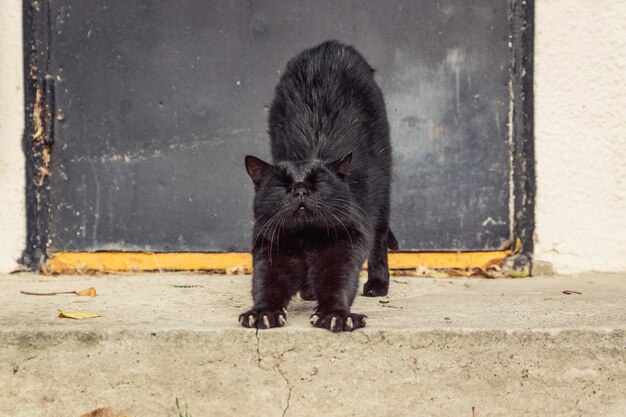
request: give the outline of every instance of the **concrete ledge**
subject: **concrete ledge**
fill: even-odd
[[[249,305],[249,277],[169,275],[80,277],[2,276],[0,280],[0,366],[0,415],[23,416],[74,416],[106,405],[138,416],[174,416],[176,396],[188,404],[193,416],[472,416],[472,406],[477,416],[622,416],[626,414],[626,310],[623,306],[626,275],[562,277],[517,280],[439,279],[396,278],[386,304],[359,296],[353,310],[369,314],[368,329],[337,335],[309,327],[307,319],[313,304],[295,300],[289,311],[287,328],[257,332],[237,327],[237,313]],[[80,289],[94,285],[100,294],[95,299],[70,296],[41,297],[20,295],[18,290],[43,291]],[[80,321],[56,318],[58,308],[101,312],[102,318]],[[576,290],[583,294],[564,295],[562,290]],[[201,286],[184,289],[172,285]]]

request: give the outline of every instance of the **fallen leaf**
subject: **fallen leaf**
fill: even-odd
[[[430,270],[426,275],[427,277],[434,278],[449,278],[449,276],[446,272],[434,270]]]
[[[504,262],[505,258],[503,257],[499,258],[493,259],[486,263],[484,267],[482,268],[486,269],[493,268],[491,267],[498,266],[498,267]]]
[[[482,276],[486,278],[499,278],[508,277],[507,272],[502,270],[502,268],[498,265],[492,265],[489,269],[477,268],[475,268],[475,270],[478,275],[478,276]]]
[[[391,270],[390,272],[390,276],[416,276],[416,274],[414,270]]]
[[[381,304],[385,304],[389,303],[389,300],[379,300],[380,305]]]
[[[96,312],[73,312],[63,311],[59,310],[59,317],[62,318],[67,318],[79,320],[91,318],[94,318],[101,317],[101,314]]]
[[[577,291],[571,290],[565,290],[564,289],[563,294],[570,295],[574,294],[581,295],[582,295],[582,293]]]
[[[118,417],[117,411],[116,413],[115,410],[110,407],[105,407],[107,408],[100,408],[88,413],[86,413],[80,416],[81,417]]]
[[[86,296],[95,297],[96,295],[96,290],[94,287],[90,287],[88,288],[80,291],[76,291],[75,294],[78,296]]]
[[[419,265],[415,270],[415,274],[421,276],[426,276],[429,271],[430,270],[423,265]]]
[[[511,248],[513,241],[512,239],[508,239],[503,241],[499,247],[498,250],[502,251],[506,250],[511,249]]]
[[[524,270],[513,270],[509,272],[509,276],[512,278],[525,278],[529,276],[529,272]]]
[[[77,292],[73,291],[53,292],[35,292],[23,291],[24,290],[20,291],[21,294],[39,296],[53,296],[65,294],[74,294]]]
[[[68,291],[46,292],[37,292],[21,291],[19,292],[26,295],[43,296],[53,296],[67,294],[74,294],[78,296],[96,296],[96,291],[94,287],[91,287],[84,290],[78,291]]]
[[[230,267],[225,270],[226,275],[244,275],[245,273],[245,269],[243,265],[235,265]]]
[[[516,254],[520,252],[522,248],[522,243],[520,238],[516,236],[515,240],[515,244],[512,251],[512,254]]]
[[[445,272],[451,277],[468,277],[472,276],[474,272],[472,270],[464,269],[446,269]]]

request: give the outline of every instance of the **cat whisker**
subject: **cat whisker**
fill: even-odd
[[[325,216],[323,211],[321,209],[320,211],[318,206],[318,213],[322,216],[322,217],[327,230],[327,235],[330,235],[329,226],[329,225],[332,226],[335,236],[335,241],[337,241],[338,237],[337,231],[336,228],[332,222],[329,222],[327,217]]]
[[[354,220],[350,218],[353,213],[349,212],[346,212],[339,208],[335,207],[329,205],[329,206],[326,207],[326,209],[332,212],[340,217],[344,218],[347,217],[351,219],[349,220]],[[363,220],[362,217],[361,220]],[[351,225],[353,223],[352,221]]]
[[[277,234],[277,255],[278,255],[280,247],[280,236],[282,228],[286,219],[289,214],[290,213],[286,212],[285,213],[279,220]]]
[[[344,207],[352,209],[354,211],[360,211],[369,221],[369,216],[366,211],[357,204],[351,201],[343,199],[330,197],[332,198],[327,198],[326,200],[340,203],[347,204]]]
[[[280,210],[272,216],[261,228],[258,232],[254,242],[253,243],[253,247],[255,246],[259,238],[260,238],[265,235],[264,234],[266,230],[269,230],[269,228],[275,219],[280,215],[281,211]]]
[[[367,214],[358,204],[353,201],[342,198],[336,197],[328,197],[327,200],[340,202],[348,205],[357,209],[363,213],[364,215],[368,215]]]
[[[289,213],[289,211],[287,210],[282,210],[282,214],[278,219],[278,220],[275,224],[270,240],[269,250],[269,254],[270,264],[272,261],[272,250],[274,237],[277,231],[278,231],[277,238],[277,256],[279,252],[280,231],[284,222],[284,221]]]
[[[267,239],[265,233],[269,231],[273,225],[279,220],[281,215],[284,214],[287,205],[283,204],[275,214],[271,217],[269,221],[262,226],[257,233],[257,237],[255,239],[253,243],[253,247],[255,246],[259,238]]]
[[[353,243],[351,235],[348,229],[344,223],[344,222],[340,221],[342,220],[330,211],[327,211],[327,214],[329,214],[336,219],[339,223],[344,229],[345,230],[350,241],[350,244],[353,245]]]
[[[366,221],[366,219],[358,213],[351,209],[347,207],[343,206],[338,206],[333,204],[329,204],[328,203],[327,208],[331,208],[335,210],[340,214],[345,215],[357,217],[359,219],[363,221]]]
[[[270,238],[270,243],[268,247],[269,255],[269,261],[271,265],[273,260],[272,255],[272,251],[274,235],[276,231],[276,227],[277,227],[280,221],[280,218],[282,218],[283,213],[281,211],[281,215],[274,223],[273,229]]]
[[[351,209],[344,206],[340,206],[330,203],[326,205],[327,208],[331,208],[342,215],[342,216],[346,216],[352,219],[357,220],[363,222],[367,222],[367,219],[362,216],[358,213]]]

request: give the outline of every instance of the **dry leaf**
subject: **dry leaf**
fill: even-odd
[[[582,293],[578,291],[570,290],[565,290],[564,289],[563,294],[570,295],[574,294],[581,295],[582,295]]]
[[[59,317],[62,318],[69,318],[78,320],[101,317],[101,314],[96,312],[73,312],[63,311],[59,310]]]
[[[45,296],[53,296],[67,294],[74,294],[78,296],[96,296],[96,292],[95,288],[91,287],[84,290],[78,291],[68,291],[46,292],[39,292],[21,291],[19,292],[26,295]]]
[[[53,292],[37,292],[23,291],[24,290],[20,291],[21,294],[39,296],[53,296],[65,294],[74,294],[77,292],[73,291]]]
[[[486,263],[483,268],[485,269],[489,269],[496,266],[500,267],[500,265],[504,262],[505,258],[503,257],[499,258],[493,259]]]
[[[520,238],[516,236],[515,240],[515,244],[512,251],[513,254],[516,254],[520,252],[522,248],[522,243]]]
[[[414,270],[392,270],[391,272],[390,270],[390,275],[396,277],[401,277],[401,276],[405,277],[412,276],[416,276],[416,274]]]
[[[225,270],[226,275],[244,275],[245,273],[245,269],[243,265],[237,265],[230,267]]]
[[[502,251],[511,249],[512,243],[513,245],[513,241],[512,239],[509,239],[502,241],[501,245],[497,249]]]
[[[115,410],[110,407],[105,407],[107,408],[101,408],[88,413],[86,413],[80,416],[81,417],[118,417],[117,411],[116,413]]]
[[[415,273],[416,275],[421,276],[426,276],[429,270],[426,266],[422,265],[420,265],[416,268]]]
[[[451,277],[468,277],[472,276],[474,272],[472,270],[464,269],[445,269],[446,273]]]
[[[529,274],[528,269],[523,269],[521,270],[513,270],[509,271],[509,274],[510,278],[525,278],[529,276]]]
[[[449,278],[449,276],[446,272],[442,271],[435,270],[431,270],[427,272],[426,276],[430,278]]]
[[[77,291],[75,292],[77,296],[89,296],[93,297],[96,296],[96,289],[93,287],[92,287],[79,291]]]

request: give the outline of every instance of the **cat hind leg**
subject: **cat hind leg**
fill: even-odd
[[[389,286],[388,253],[389,240],[390,233],[387,220],[379,224],[375,231],[372,248],[369,255],[368,262],[368,279],[364,286],[363,293],[364,296],[373,297],[383,296],[387,295]],[[394,246],[398,244],[393,236]]]

